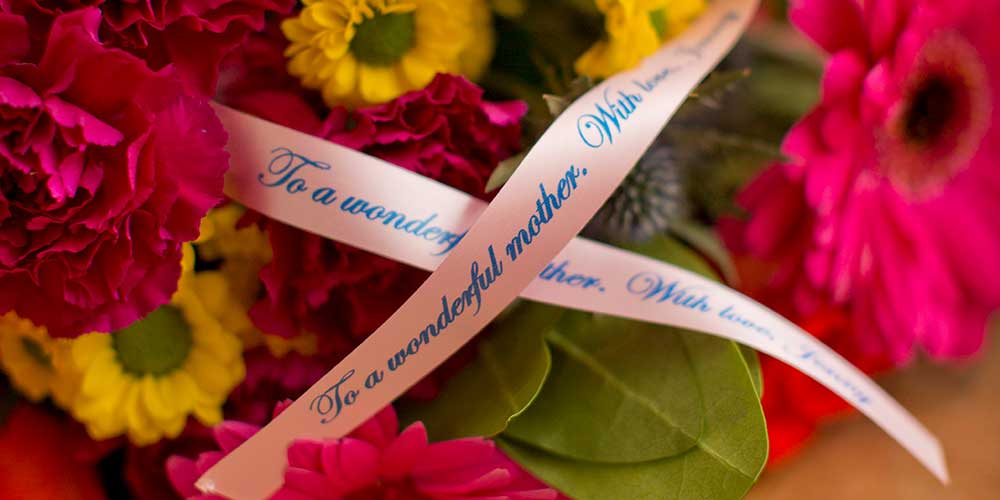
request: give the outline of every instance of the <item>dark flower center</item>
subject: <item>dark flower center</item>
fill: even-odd
[[[139,376],[148,374],[160,376],[172,373],[185,363],[191,350],[193,343],[190,327],[179,309],[168,305],[157,309],[141,320],[126,328],[113,333],[113,343],[119,361],[127,372]]]
[[[25,353],[40,365],[44,366],[48,368],[52,368],[51,358],[45,351],[41,344],[33,339],[28,337],[21,337],[21,343]]]
[[[958,102],[956,91],[947,79],[939,75],[933,75],[922,82],[914,93],[908,107],[903,116],[902,123],[904,130],[903,136],[908,140],[918,146],[925,146],[933,143],[942,135],[955,113]]]
[[[899,104],[894,108],[881,149],[880,167],[900,193],[915,201],[927,199],[942,192],[955,176],[965,169],[976,154],[988,128],[992,105],[986,69],[978,51],[960,33],[944,31],[928,40],[909,72],[910,76]]]
[[[661,41],[665,39],[667,32],[667,14],[666,9],[663,8],[650,11],[649,15],[651,23],[656,31]]]
[[[372,18],[364,20],[356,28],[356,32],[350,44],[350,50],[360,62],[375,66],[388,66],[395,63],[414,46],[415,24],[413,13],[392,13],[390,14],[377,14]]]

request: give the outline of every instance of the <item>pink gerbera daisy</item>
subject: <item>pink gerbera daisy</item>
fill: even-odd
[[[275,500],[544,500],[565,499],[557,491],[542,484],[497,449],[491,439],[473,438],[429,443],[425,427],[418,421],[399,433],[396,413],[390,405],[346,437],[322,441],[298,440],[288,448],[288,465],[283,486],[270,499]],[[188,500],[218,500],[219,497],[198,494],[193,485],[197,478],[223,457],[253,435],[260,427],[239,422],[228,422],[216,427],[216,437],[222,451],[201,454],[196,461],[173,456],[167,463],[168,471],[175,488]]]
[[[792,22],[831,55],[822,83],[822,101],[789,134],[783,147],[791,162],[773,167],[760,181],[802,190],[806,213],[795,215],[800,225],[786,224],[793,214],[778,214],[775,200],[755,195],[747,206],[754,220],[745,238],[787,240],[786,229],[806,234],[801,251],[772,247],[756,256],[767,259],[797,259],[788,266],[804,269],[799,286],[799,310],[804,314],[826,299],[850,307],[854,327],[869,341],[869,350],[888,353],[897,363],[910,359],[917,344],[932,356],[950,358],[970,355],[981,347],[988,315],[1000,305],[1000,210],[1000,177],[995,168],[1000,155],[1000,127],[995,126],[1000,100],[1000,34],[991,25],[1000,8],[1000,0],[811,0],[796,2],[791,9]],[[769,237],[761,222],[775,220]],[[826,298],[815,301],[815,292]]]

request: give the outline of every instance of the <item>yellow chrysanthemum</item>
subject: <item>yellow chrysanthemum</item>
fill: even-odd
[[[576,72],[595,78],[605,78],[636,65],[645,57],[653,53],[665,42],[685,29],[689,23],[705,9],[705,0],[596,0],[597,7],[605,15],[605,36],[576,61]]]
[[[425,87],[437,73],[462,73],[475,80],[486,67],[493,52],[493,37],[489,6],[486,0],[304,0],[304,7],[298,17],[287,20],[282,24],[282,30],[291,43],[286,51],[289,72],[301,79],[304,86],[320,90],[326,102],[331,106],[344,104],[353,106],[386,102],[408,91]]]
[[[183,272],[178,289],[169,304],[161,307],[137,323],[111,334],[91,333],[73,340],[71,346],[72,365],[80,378],[80,388],[71,406],[72,414],[84,424],[92,438],[104,439],[125,434],[137,445],[151,444],[165,437],[175,437],[181,433],[190,414],[206,425],[218,424],[222,418],[221,408],[229,393],[243,378],[245,373],[240,342],[211,315],[194,289],[193,252],[186,246]]]
[[[72,399],[75,389],[75,384],[71,377],[65,377],[63,368],[67,362],[68,340],[50,338],[44,328],[35,326],[31,321],[20,318],[13,313],[0,316],[0,363],[15,388],[31,401],[38,402],[50,395],[58,404],[64,404]]]
[[[291,340],[264,334],[255,327],[248,315],[248,311],[260,295],[262,286],[259,277],[260,269],[272,259],[271,249],[266,235],[255,226],[237,228],[237,223],[246,209],[234,203],[210,211],[203,221],[201,237],[196,244],[198,254],[206,261],[220,261],[219,270],[198,272],[194,276],[194,289],[209,313],[221,323],[226,331],[235,333],[247,349],[265,344],[274,356],[281,357],[292,351],[305,355],[316,354],[316,336],[305,334]]]
[[[246,212],[245,208],[235,203],[230,203],[220,207],[210,210],[208,214],[202,221],[200,239],[195,242],[199,256],[208,261],[221,260],[228,261],[239,260],[262,266],[273,258],[267,235],[255,225],[240,228],[236,226]]]

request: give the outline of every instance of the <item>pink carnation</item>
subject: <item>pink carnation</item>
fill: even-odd
[[[227,135],[206,102],[185,96],[179,80],[169,69],[153,73],[142,60],[120,50],[105,48],[96,37],[102,13],[96,9],[82,9],[56,18],[42,48],[32,42],[25,17],[0,11],[0,217],[0,311],[13,311],[49,328],[51,335],[70,336],[91,331],[115,331],[169,300],[179,277],[181,243],[197,238],[201,216],[220,200],[227,155],[223,148]]]
[[[288,448],[288,465],[283,486],[272,496],[271,500],[314,500],[341,499],[364,500],[389,499],[425,500],[479,500],[483,499],[532,500],[552,500],[566,497],[536,480],[496,448],[491,440],[472,438],[430,443],[424,426],[418,422],[399,432],[396,414],[390,405],[345,438],[321,441],[301,440],[295,442]],[[168,460],[168,472],[175,487],[187,500],[220,500],[217,496],[201,495],[193,486],[198,477],[260,429],[246,423],[228,422],[217,427],[215,432],[221,451],[201,454],[196,461],[175,456]]]
[[[1000,303],[1000,220],[993,215],[1000,210],[1000,184],[995,170],[1000,157],[1000,129],[997,124],[1000,101],[1000,35],[991,24],[1000,7],[999,0],[873,0],[814,0],[798,2],[791,10],[792,21],[831,55],[823,80],[821,103],[788,134],[783,149],[792,162],[774,167],[757,182],[799,189],[808,211],[803,215],[783,213],[776,195],[757,196],[747,206],[753,218],[746,237],[762,242],[784,240],[788,228],[804,235],[800,254],[777,245],[758,244],[759,258],[787,259],[784,269],[801,269],[799,310],[807,315],[817,303],[808,296],[815,291],[824,299],[849,306],[854,327],[867,339],[867,350],[885,352],[898,363],[909,359],[918,345],[935,357],[961,357],[977,352],[983,341],[987,317]],[[789,226],[788,219],[798,218],[803,225]]]
[[[123,49],[147,61],[154,71],[173,64],[189,92],[209,96],[214,95],[220,63],[225,56],[244,41],[250,33],[263,30],[267,13],[288,13],[295,4],[294,0],[67,0],[60,1],[31,0],[4,0],[14,12],[26,14],[37,28],[44,29],[46,23],[60,14],[86,7],[99,7],[102,12],[101,38],[110,46]]]
[[[326,107],[317,92],[303,88],[299,79],[288,74],[286,69],[287,61],[284,52],[289,43],[279,28],[285,18],[271,15],[262,30],[250,34],[245,41],[222,61],[216,98],[227,105],[239,108],[249,113],[260,116],[268,112],[282,113],[285,102],[276,102],[273,97],[276,93],[288,93],[312,104],[305,113],[290,114],[288,119],[267,119],[295,128],[307,128],[309,132],[319,131],[321,119],[315,114]],[[306,123],[295,120],[294,116],[308,118]],[[297,106],[293,106],[292,112],[300,111]]]
[[[357,149],[482,197],[485,183],[497,163],[517,152],[520,146],[520,119],[527,110],[523,102],[491,103],[482,100],[482,90],[460,76],[440,75],[425,89],[408,93],[387,104],[351,112],[341,108],[334,110],[321,124],[305,112],[294,116],[280,111],[268,112],[261,106],[257,109],[267,118]],[[262,222],[269,232],[275,259],[260,272],[268,293],[250,311],[255,323],[266,332],[289,337],[306,330],[317,332],[329,351],[341,351],[345,354],[385,320],[424,280],[427,274],[390,260],[271,221]],[[261,102],[275,94],[257,94]],[[301,110],[309,108],[300,100]],[[285,99],[295,99],[284,92]]]
[[[246,377],[243,381],[229,396],[225,410],[226,418],[262,425],[268,421],[275,405],[284,400],[297,398],[323,376],[332,366],[315,357],[307,357],[292,353],[280,358],[275,358],[263,347],[245,353]]]

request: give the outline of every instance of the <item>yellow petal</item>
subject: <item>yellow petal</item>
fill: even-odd
[[[375,104],[389,101],[397,97],[403,93],[405,89],[394,67],[388,67],[372,66],[364,64],[359,64],[359,88],[362,98],[367,102]]]
[[[141,389],[142,402],[146,409],[150,418],[156,421],[166,421],[179,415],[185,412],[174,403],[173,395],[167,390],[170,384],[171,377],[155,378],[157,377],[144,377],[141,382]]]
[[[219,361],[208,356],[203,352],[197,349],[192,351],[186,370],[189,373],[193,376],[197,385],[205,392],[209,394],[225,397],[233,384],[233,378],[222,366]]]
[[[120,385],[124,383],[124,375],[121,368],[118,364],[114,353],[110,351],[106,351],[98,354],[84,374],[81,389],[84,393],[94,396],[99,396],[107,392],[112,388]]]
[[[436,71],[432,65],[428,64],[416,52],[412,51],[404,56],[401,62],[401,65],[410,87],[415,88],[422,88],[428,85],[435,75]]]

